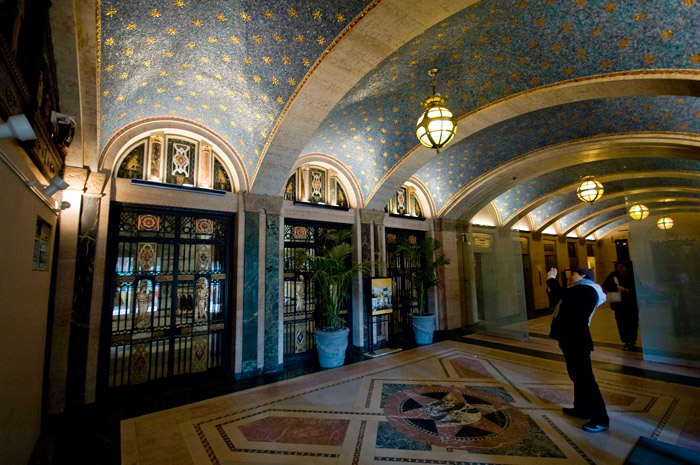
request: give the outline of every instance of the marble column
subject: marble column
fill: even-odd
[[[85,404],[86,386],[87,360],[88,350],[94,269],[101,200],[101,195],[97,193],[87,193],[81,196],[74,278],[72,307],[71,312],[66,387],[66,405],[67,409]]]
[[[280,215],[282,203],[282,198],[247,193],[244,198],[245,208],[244,214],[243,287],[241,334],[241,377],[255,376],[263,371],[275,371],[280,369],[282,362],[280,337],[282,312],[280,295],[281,281]]]
[[[258,329],[259,307],[258,309],[259,293],[258,287],[259,283],[260,247],[259,241],[260,233],[260,213],[245,211],[244,252],[243,293],[242,336],[242,355],[241,376],[257,375]]]

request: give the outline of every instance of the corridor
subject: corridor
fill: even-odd
[[[579,428],[584,421],[562,415],[561,407],[571,405],[573,391],[555,341],[546,338],[550,315],[528,321],[530,337],[527,342],[473,334],[463,335],[430,345],[266,385],[121,421],[121,459],[123,464],[334,464],[404,463],[463,464],[622,464],[631,452],[640,436],[700,451],[700,370],[642,361],[641,351],[623,352],[617,338],[613,314],[607,306],[599,307],[591,326],[597,344],[593,356],[595,373],[612,419],[609,433],[588,434]]]

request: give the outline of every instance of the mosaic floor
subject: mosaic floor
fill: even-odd
[[[596,375],[608,407],[612,425],[609,432],[592,434],[579,429],[584,421],[563,415],[560,408],[571,404],[573,391],[562,361],[557,361],[553,341],[534,337],[532,343],[518,343],[512,349],[531,344],[546,357],[527,355],[467,343],[489,340],[483,335],[460,341],[447,341],[366,361],[123,421],[121,425],[122,464],[367,464],[390,463],[459,464],[622,464],[640,435],[700,451],[700,387],[700,383],[680,384],[621,374],[610,369],[596,369]],[[624,364],[626,357],[632,365],[644,364],[640,354],[623,353],[617,348],[596,348],[594,360],[603,365]],[[686,369],[684,374],[700,378],[700,370]],[[659,364],[646,364],[652,371]]]

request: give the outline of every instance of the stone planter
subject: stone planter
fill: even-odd
[[[431,344],[433,340],[433,336],[436,326],[435,315],[433,314],[420,315],[412,314],[411,316],[415,339],[416,344],[421,345]]]
[[[318,353],[321,368],[334,368],[344,365],[345,356],[348,343],[349,328],[344,328],[336,331],[325,331],[317,329],[314,332],[314,337],[315,343]]]

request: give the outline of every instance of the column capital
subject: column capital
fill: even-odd
[[[241,195],[245,211],[252,212],[260,212],[261,210],[265,210],[267,214],[271,214],[280,215],[281,213],[283,202],[283,198],[279,196],[274,196],[259,194],[255,194],[248,192],[243,192]]]
[[[386,214],[384,211],[375,210],[367,209],[359,209],[360,222],[363,224],[373,223],[379,225],[383,225]]]

